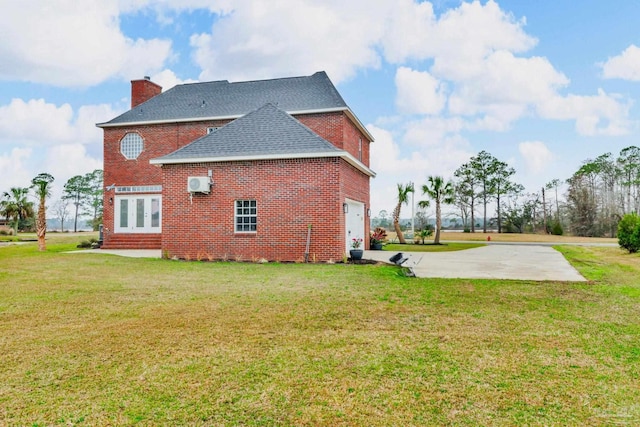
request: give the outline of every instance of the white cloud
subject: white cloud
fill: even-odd
[[[478,1],[463,3],[457,8],[450,9],[438,18],[434,13],[432,4],[428,2],[417,3],[412,1],[405,0],[393,3],[396,5],[383,16],[386,27],[382,43],[385,56],[390,62],[401,63],[410,59],[424,59],[435,58],[434,72],[440,75],[449,75],[453,79],[462,79],[472,76],[478,58],[483,58],[494,51],[505,50],[516,52],[523,52],[534,46],[537,40],[523,32],[524,20],[517,21],[513,16],[501,10],[497,3],[490,0],[483,5]]]
[[[588,136],[601,135],[617,136],[628,134],[631,124],[628,118],[631,102],[622,103],[619,96],[607,94],[600,88],[597,96],[587,96],[569,95],[565,97],[559,96],[552,97],[538,105],[539,114],[544,118],[559,120],[576,120],[576,130],[579,134]]]
[[[529,172],[533,174],[539,174],[545,170],[555,158],[552,152],[547,148],[546,144],[540,141],[531,141],[529,142],[522,142],[518,145],[519,151]]]
[[[521,118],[538,116],[546,119],[575,121],[576,131],[582,135],[622,135],[629,132],[629,102],[619,97],[601,92],[596,96],[564,95],[560,92],[570,84],[569,79],[552,65],[548,59],[540,56],[524,57],[516,55],[533,48],[537,41],[524,32],[525,20],[515,20],[513,16],[501,10],[495,2],[490,1],[483,5],[479,2],[463,3],[457,8],[451,9],[439,17],[435,16],[431,7],[423,3],[419,8],[399,7],[389,19],[397,25],[390,39],[382,42],[386,56],[397,61],[412,59],[434,60],[432,64],[418,64],[412,68],[400,67],[396,73],[397,105],[400,112],[414,114],[443,114],[464,119],[462,128],[472,131],[486,130],[503,132],[509,130],[513,123]],[[405,28],[421,28],[416,32],[418,40],[412,41]],[[429,70],[419,69],[427,65]]]
[[[640,48],[632,44],[619,55],[609,58],[604,64],[600,64],[603,71],[603,77],[607,79],[612,79],[616,78],[634,81],[640,81]]]
[[[80,142],[85,144],[101,142],[102,134],[101,130],[95,127],[95,123],[107,120],[116,116],[116,111],[107,105],[87,105],[78,109],[78,113],[74,114],[73,110],[69,104],[58,106],[47,102],[43,99],[25,101],[17,98],[11,101],[8,105],[0,106],[0,146],[18,143],[40,146],[54,145],[58,143]]]
[[[119,8],[116,0],[85,0],[80,2],[45,0],[32,0],[26,5],[22,2],[5,2],[0,17],[2,32],[0,39],[0,79],[33,82],[64,86],[88,86],[97,84],[115,76],[130,79],[159,70],[171,54],[171,42],[167,40],[153,39],[146,40],[142,39],[133,40],[125,36],[119,28]]]
[[[171,69],[165,69],[160,72],[151,76],[151,80],[161,86],[163,91],[166,91],[179,84],[194,83],[198,80],[188,79],[180,79]]]
[[[58,106],[48,103],[43,99],[25,101],[21,99],[13,99],[8,105],[0,106],[0,144],[4,141],[18,141],[31,144],[48,143],[52,141],[71,141],[73,132],[70,125],[73,117],[73,112],[69,103]]]
[[[21,99],[14,99],[8,104],[0,107],[0,192],[6,191],[10,186],[26,187],[30,184],[30,180],[40,172],[48,172],[54,176],[54,195],[58,198],[64,183],[69,177],[102,168],[102,130],[95,127],[95,123],[105,121],[117,115],[118,111],[108,105],[86,105],[79,108],[76,113],[67,103],[60,106],[49,103],[42,99],[25,101]]]
[[[376,141],[371,145],[371,168],[378,173],[377,177],[371,181],[371,201],[372,209],[375,214],[384,209],[391,213],[397,190],[397,183],[413,182],[418,186],[424,183],[428,175],[441,175],[447,179],[452,177],[455,170],[472,155],[467,141],[458,136],[447,136],[444,131],[437,140],[417,147],[413,144],[407,144],[406,140],[416,134],[410,126],[407,132],[399,138],[403,143],[397,142],[395,136],[389,131],[374,125],[367,125],[367,129],[371,132]],[[418,191],[415,195],[416,201],[421,200],[421,196]],[[412,145],[412,151],[405,148]],[[451,124],[444,123],[443,128]],[[424,124],[418,122],[417,127]]]
[[[73,176],[90,172],[96,169],[102,169],[102,159],[97,159],[87,154],[85,145],[77,143],[75,144],[62,144],[52,147],[47,151],[46,164],[50,165],[49,172],[55,177],[58,182],[66,182],[69,178]],[[74,165],[74,168],[69,168],[69,165]]]
[[[377,68],[380,64],[380,58],[374,46],[381,37],[382,10],[363,0],[345,2],[340,0],[294,2],[282,0],[263,3],[244,1],[235,2],[233,12],[217,20],[212,27],[212,32],[191,36],[191,45],[195,49],[194,60],[202,69],[200,80],[222,79],[237,80],[308,74],[325,69],[336,83],[352,77],[358,68]],[[381,2],[383,9],[388,8],[391,2]],[[377,15],[375,20],[369,19],[372,14]]]
[[[437,114],[441,112],[444,107],[446,101],[445,88],[443,84],[427,72],[419,72],[406,67],[400,67],[396,72],[395,82],[397,87],[397,94],[396,103],[400,112],[411,114]]]
[[[12,187],[26,187],[30,185],[30,181],[36,174],[30,174],[27,164],[32,152],[32,148],[18,148],[16,147],[5,153],[0,152],[0,181],[2,184],[0,187],[0,195]]]
[[[405,133],[403,137],[403,141],[408,144],[414,146],[419,146],[425,149],[429,149],[442,143],[445,138],[458,134],[464,129],[465,125],[464,121],[459,118],[427,117],[423,119],[409,122],[405,124]]]

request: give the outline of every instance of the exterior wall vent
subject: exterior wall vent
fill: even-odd
[[[188,192],[193,193],[206,193],[206,194],[210,193],[210,189],[211,183],[209,177],[205,176],[206,177],[188,177]]]

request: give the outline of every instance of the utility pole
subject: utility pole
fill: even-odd
[[[542,187],[543,211],[544,231],[544,234],[548,234],[547,225],[546,205],[545,193],[545,189],[546,188]]]
[[[412,232],[412,237],[411,237],[415,242],[415,229],[414,224],[415,226],[415,221],[414,206],[415,208],[414,201],[414,196],[415,190],[413,182],[411,182],[411,186],[414,190],[414,191],[411,192],[412,196],[411,204],[412,210],[411,226]]]

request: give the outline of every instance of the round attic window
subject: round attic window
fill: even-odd
[[[142,138],[139,134],[135,133],[127,133],[122,139],[120,143],[121,148],[121,152],[125,158],[130,159],[135,159],[139,156],[143,149],[144,144]]]

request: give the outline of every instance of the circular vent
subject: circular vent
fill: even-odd
[[[200,189],[200,180],[197,178],[191,178],[189,182],[189,187],[190,189],[195,191]]]

